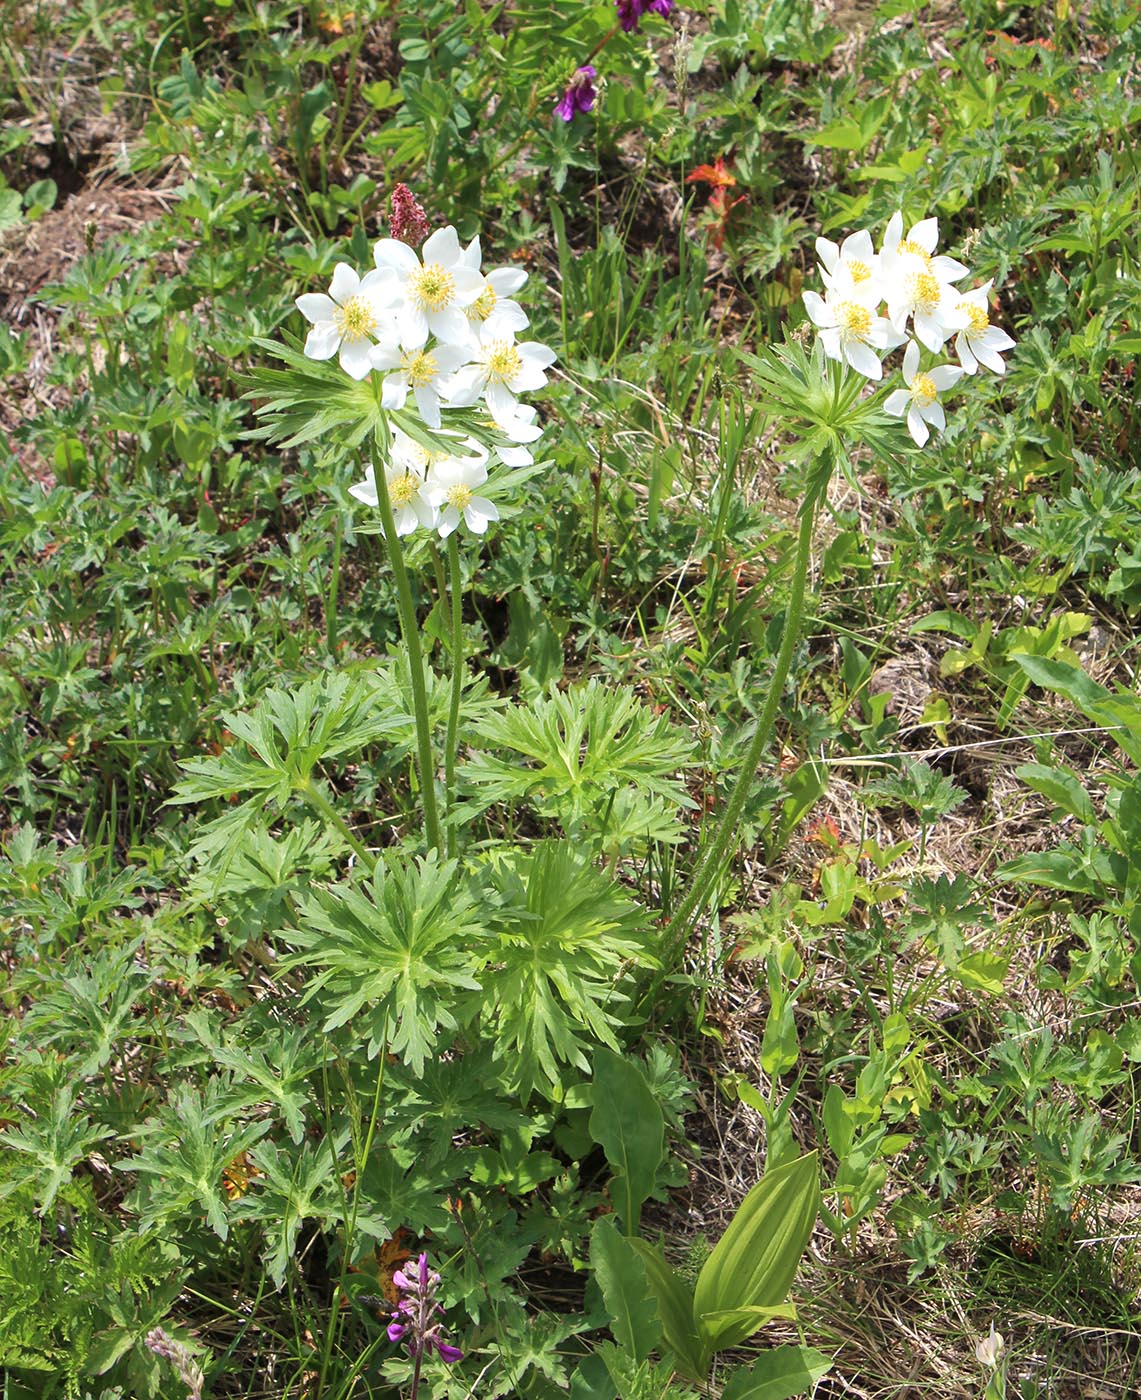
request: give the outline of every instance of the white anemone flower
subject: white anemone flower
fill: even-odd
[[[521,306],[511,298],[526,282],[528,274],[520,269],[503,267],[494,269],[483,275],[484,287],[477,299],[465,309],[476,335],[483,325],[490,323],[501,333],[521,331],[529,325],[529,319]],[[482,255],[478,234],[463,252],[462,257],[465,264],[479,273]]]
[[[534,455],[524,443],[533,442],[542,435],[542,428],[536,424],[537,412],[533,406],[519,404],[514,418],[504,426],[500,426],[500,432],[509,439],[509,443],[497,443],[493,449],[500,461],[506,466],[514,468],[534,464]]]
[[[902,237],[902,215],[897,212],[890,220],[885,234],[880,264],[884,296],[888,305],[888,316],[897,331],[903,332],[910,316],[916,337],[930,350],[938,352],[952,333],[964,326],[965,318],[956,310],[960,295],[952,284],[967,274],[968,269],[953,258],[934,254],[938,236],[938,221],[932,217],[913,225],[906,239]]]
[[[319,360],[331,359],[339,351],[339,364],[353,379],[364,380],[372,367],[368,356],[374,341],[391,333],[393,323],[387,310],[397,291],[396,278],[390,273],[379,270],[370,271],[363,279],[348,264],[338,263],[334,268],[329,294],[308,293],[296,298],[296,307],[312,325],[304,347],[305,356]]]
[[[476,493],[475,488],[485,483],[488,477],[485,452],[478,456],[449,456],[433,462],[423,492],[438,512],[437,528],[441,538],[447,538],[463,522],[472,533],[480,535],[485,533],[490,522],[499,519],[499,512],[494,503]]]
[[[558,358],[553,350],[534,341],[516,344],[513,332],[504,332],[493,321],[483,324],[473,362],[465,365],[453,378],[451,402],[458,406],[471,406],[482,397],[495,423],[510,436],[519,424],[519,405],[515,395],[540,389],[546,384],[546,369]]]
[[[391,340],[373,347],[370,353],[371,367],[387,372],[382,389],[382,407],[386,409],[402,409],[411,391],[422,419],[429,429],[439,429],[441,425],[440,403],[450,401],[450,378],[470,357],[470,349],[462,346],[437,344],[430,350],[422,348],[402,349],[398,342]]]
[[[871,234],[866,230],[860,230],[848,236],[840,245],[826,238],[818,238],[814,244],[821,264],[821,276],[829,292],[842,299],[863,301],[875,306],[883,299],[880,281],[879,256],[875,253]]]
[[[473,339],[466,310],[484,292],[485,282],[479,272],[467,265],[454,227],[448,226],[432,233],[421,247],[422,258],[407,244],[391,238],[380,239],[373,248],[377,269],[394,272],[399,299],[393,308],[401,345],[407,350],[423,348],[430,333],[445,344],[471,344]]]
[[[1015,341],[999,327],[991,325],[988,312],[988,295],[994,279],[966,293],[958,301],[957,309],[968,318],[968,323],[955,337],[955,350],[966,374],[975,374],[980,363],[999,376],[1005,372],[1005,364],[999,352],[1014,347]]]
[[[392,454],[385,468],[385,480],[398,536],[409,535],[419,526],[429,529],[436,527],[438,516],[436,508],[425,496],[423,491],[429,453],[397,431]],[[350,487],[350,494],[365,504],[376,508],[379,504],[374,468],[370,465],[367,469],[365,480]]]
[[[810,291],[805,291],[802,298],[810,319],[819,330],[825,354],[830,358],[847,363],[859,373],[872,380],[882,379],[882,366],[877,350],[884,351],[902,343],[904,336],[896,332],[889,320],[880,316],[864,301],[852,299],[827,300]]]
[[[884,403],[884,411],[899,418],[906,414],[907,427],[915,443],[922,448],[930,437],[929,424],[941,432],[946,426],[944,410],[938,400],[939,393],[953,387],[964,373],[962,367],[946,364],[940,365],[926,372],[919,372],[920,353],[918,344],[913,340],[908,343],[904,356],[903,373],[907,390],[896,390],[889,394]]]

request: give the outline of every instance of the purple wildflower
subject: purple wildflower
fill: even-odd
[[[155,1327],[146,1335],[145,1344],[155,1355],[172,1363],[178,1373],[180,1379],[188,1388],[187,1400],[201,1400],[204,1381],[204,1374],[186,1345],[173,1339],[160,1327]]]
[[[594,65],[588,64],[579,67],[576,71],[560,100],[555,105],[555,114],[568,124],[578,112],[586,113],[592,110],[597,95],[594,80],[598,74]]]
[[[642,17],[651,11],[665,18],[672,12],[673,0],[616,0],[616,6],[621,26],[626,33],[636,30]]]
[[[447,1365],[462,1360],[462,1350],[445,1342],[443,1325],[434,1319],[444,1311],[435,1296],[441,1277],[428,1269],[427,1254],[422,1252],[415,1271],[399,1270],[393,1274],[393,1285],[404,1295],[391,1315],[392,1319],[387,1329],[388,1338],[394,1342],[405,1341],[417,1364],[417,1378],[423,1354],[434,1350]]]

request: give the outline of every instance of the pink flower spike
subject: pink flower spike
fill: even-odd
[[[394,186],[390,200],[390,225],[392,238],[416,248],[427,238],[430,228],[426,212],[406,184],[399,183]]]

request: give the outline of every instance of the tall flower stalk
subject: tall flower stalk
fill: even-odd
[[[665,940],[666,949],[676,953],[684,943],[695,919],[701,911],[727,860],[735,850],[738,824],[750,791],[755,782],[756,769],[771,735],[800,634],[818,497],[815,493],[802,507],[791,591],[786,612],[783,636],[765,702],[753,736],[741,758],[737,780],[721,815],[717,831],[705,848],[690,883],[689,891],[667,925]]]
[[[458,728],[464,678],[464,659],[462,617],[462,579],[458,537],[454,531],[448,538],[449,589],[451,608],[451,652],[452,680],[448,722],[445,744],[445,785],[448,856],[454,855],[457,842],[454,807],[455,787],[455,762],[458,739]]]

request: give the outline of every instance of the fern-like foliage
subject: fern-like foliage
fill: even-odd
[[[531,708],[514,707],[488,717],[477,729],[481,741],[507,754],[478,753],[465,765],[461,776],[466,789],[481,807],[528,801],[540,815],[557,821],[569,838],[589,840],[612,851],[637,836],[669,840],[678,839],[677,810],[694,806],[676,772],[692,757],[692,743],[665,716],[655,714],[628,689],[607,687],[594,680],[536,702]]]
[[[303,968],[311,977],[303,1002],[317,1001],[324,1015],[323,1030],[327,1033],[360,1016],[353,1032],[367,1039],[368,1056],[390,1053],[405,1061],[418,1076],[432,1052],[447,1045],[460,1023],[454,1006],[462,996],[479,991],[478,971],[487,954],[487,937],[476,902],[453,862],[440,863],[434,854],[414,864],[394,852],[378,862],[371,880],[318,890],[301,902],[299,926],[285,935],[297,952],[282,963],[286,969]]]
[[[495,1029],[497,1057],[507,1086],[526,1100],[535,1089],[561,1099],[563,1066],[588,1071],[592,1049],[599,1043],[618,1048],[617,1034],[629,999],[624,981],[632,965],[653,966],[643,912],[622,889],[568,842],[544,842],[530,852],[518,852],[494,866],[494,878],[505,903],[494,962],[484,974],[485,1014]]]

